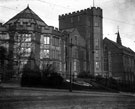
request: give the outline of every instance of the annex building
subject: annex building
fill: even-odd
[[[123,46],[121,40],[119,31],[118,30],[116,42],[113,41],[108,39],[109,38],[104,38],[103,42],[104,46],[104,73],[105,73],[107,77],[112,77],[116,79],[116,80],[120,80],[126,82],[134,82],[135,80],[135,52],[130,49],[130,48]]]

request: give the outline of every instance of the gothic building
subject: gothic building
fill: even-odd
[[[106,38],[103,41],[103,34],[102,9],[98,7],[93,7],[75,12],[70,13],[68,14],[64,14],[59,16],[59,29],[49,26],[35,13],[28,7],[19,13],[4,24],[0,24],[0,46],[4,46],[7,50],[7,66],[4,72],[9,72],[6,74],[17,75],[21,76],[21,72],[25,66],[33,70],[39,69],[43,69],[47,64],[51,65],[55,67],[56,71],[68,79],[70,74],[75,77],[81,72],[87,72],[92,75],[97,76],[95,75],[100,75],[108,77],[112,77],[117,79],[134,81],[135,75],[135,53],[129,48],[123,46],[121,40],[119,31],[117,35],[117,40],[118,41],[114,42]],[[0,79],[3,74],[0,73]]]
[[[57,72],[62,73],[63,69],[64,69],[63,58],[63,44],[64,42],[62,38],[63,36],[62,31],[61,33],[58,29],[51,26],[49,26],[37,15],[29,8],[29,5],[27,8],[22,11],[5,23],[6,24],[1,25],[1,29],[4,28],[1,32],[0,36],[1,40],[2,40],[8,37],[8,40],[6,41],[7,45],[6,48],[8,48],[8,62],[8,71],[14,72],[14,75],[21,75],[21,71],[23,70],[25,64],[26,65],[31,69],[35,69],[36,71],[37,67],[35,66],[38,66],[38,68],[42,69],[45,65],[50,64],[56,68]]]
[[[90,73],[92,75],[102,75],[103,69],[103,38],[102,18],[102,9],[98,7],[93,7],[87,9],[74,12],[68,14],[60,15],[59,18],[59,28],[60,30],[67,31],[69,34],[69,41],[72,45],[72,46],[68,52],[70,52],[71,53],[66,55],[67,59],[66,61],[67,65],[67,68],[68,70],[68,66],[71,66],[67,63],[70,63],[68,57],[70,57],[72,62],[71,61],[73,67],[72,69],[72,73],[74,74],[85,71]],[[71,56],[71,54],[73,55],[75,56]],[[67,48],[66,50],[68,50]]]
[[[107,38],[104,38],[103,42],[104,46],[104,74],[108,77],[112,77],[118,80],[127,81],[133,81],[131,82],[135,81],[135,52],[131,50],[131,49],[124,46],[122,44],[119,32],[119,30],[117,34],[117,38],[116,42],[112,41]]]

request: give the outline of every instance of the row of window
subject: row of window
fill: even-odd
[[[32,34],[16,34],[14,38],[14,40],[20,42],[20,43],[25,42],[31,42],[31,40]]]
[[[0,37],[0,39],[9,39],[9,35],[7,34],[2,34],[1,32]]]
[[[44,44],[52,44],[54,46],[59,46],[60,44],[60,39],[56,37],[49,38],[51,37],[49,36],[41,35],[41,43]]]
[[[60,60],[61,59],[60,55],[60,51],[56,50],[52,50],[46,49],[48,50],[41,50],[40,53],[40,59],[47,58],[59,59]]]
[[[27,57],[30,56],[31,52],[31,48],[22,48],[20,49],[14,49],[14,58],[18,58],[19,55],[19,57],[23,56]]]

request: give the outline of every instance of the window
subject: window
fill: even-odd
[[[55,52],[55,59],[59,59],[59,51],[57,49]]]
[[[43,59],[43,54],[44,56],[42,49],[40,52],[40,59]]]
[[[78,70],[76,69],[77,67],[77,63],[75,59],[74,61],[74,65],[73,67],[74,71]]]
[[[44,50],[44,58],[49,58],[49,50]]]
[[[107,63],[105,59],[104,64],[104,71],[108,71],[108,66],[109,68],[108,63],[108,61]]]
[[[42,44],[40,44],[40,48],[43,49],[44,47],[44,45]]]
[[[30,53],[31,52],[31,48],[27,48],[26,51],[26,52]]]
[[[98,21],[97,23],[96,21],[94,24],[95,27],[98,27],[99,25]]]
[[[54,38],[52,38],[52,44],[54,47],[55,43]]]
[[[21,52],[23,56],[30,56],[31,50],[31,48],[21,48]]]
[[[44,41],[44,35],[41,35],[40,41],[43,45]]]
[[[98,48],[99,48],[99,39],[97,37],[95,40],[95,47]]]
[[[59,71],[62,71],[62,63],[60,61],[59,66]]]
[[[49,52],[51,51],[47,50],[41,50],[40,55],[40,59],[47,58],[49,58]]]
[[[26,34],[26,40],[24,41],[29,42],[31,41],[31,34]]]
[[[43,68],[43,61],[40,61],[40,66],[39,66],[42,71]]]
[[[44,37],[44,44],[50,44],[50,37]]]
[[[86,71],[86,62],[84,62],[83,65],[83,70]]]
[[[55,50],[52,50],[52,55],[54,59],[55,57]]]
[[[77,36],[73,37],[75,38],[75,45],[77,46],[78,45],[78,41]]]
[[[71,23],[73,23],[73,18],[71,18]]]
[[[98,62],[96,62],[95,65],[96,70],[99,70],[100,66],[100,63]]]
[[[73,51],[74,57],[74,58],[78,58],[78,51],[76,47]]]
[[[79,23],[80,20],[80,16],[77,17]]]
[[[99,57],[99,51],[95,50],[95,58],[98,59]]]
[[[57,38],[55,38],[55,46],[59,46],[59,39]]]

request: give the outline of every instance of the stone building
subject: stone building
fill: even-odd
[[[68,49],[70,53],[70,54],[66,54],[67,56],[73,58],[72,60],[71,58],[72,64],[72,73],[74,74],[85,71],[90,73],[92,75],[102,75],[103,69],[103,47],[103,36],[102,13],[102,9],[98,7],[94,7],[78,11],[67,14],[61,15],[59,17],[59,29],[63,31],[67,31],[69,34],[69,40],[71,46],[72,44],[72,47],[68,46],[73,49],[70,50]],[[70,56],[72,53],[72,55],[75,54],[75,58]],[[67,64],[67,69],[69,68],[69,64]],[[68,60],[67,63],[69,63]],[[66,42],[68,42],[67,40]],[[67,73],[69,73],[68,71]]]
[[[131,50],[131,49],[124,46],[122,44],[119,32],[117,34],[117,38],[116,42],[109,40],[108,38],[104,38],[103,42],[104,46],[104,75],[106,75],[108,77],[112,77],[118,80],[127,81],[133,81],[131,82],[135,81],[135,52]]]
[[[97,76],[95,75],[100,75],[117,79],[134,81],[135,73],[135,53],[129,48],[122,46],[121,40],[119,32],[117,38],[117,43],[110,40],[106,38],[103,41],[102,9],[98,7],[94,7],[67,14],[61,15],[59,17],[59,29],[49,26],[35,13],[28,7],[19,13],[4,24],[0,24],[0,46],[4,46],[7,50],[8,54],[8,60],[7,69],[11,74],[16,75],[21,75],[21,71],[24,69],[24,65],[31,69],[43,69],[47,64],[51,64],[56,70],[58,72],[65,77],[68,78],[70,73],[75,77],[81,72],[87,72],[92,75]]]
[[[19,13],[4,24],[1,26],[5,27],[5,31],[6,31],[9,37],[8,44],[9,60],[8,64],[9,64],[8,70],[12,70],[14,73],[15,71],[14,75],[21,75],[21,71],[23,70],[24,65],[28,64],[27,67],[29,67],[31,69],[38,69],[34,66],[38,66],[41,70],[45,65],[50,64],[56,68],[57,72],[62,73],[63,69],[64,69],[63,57],[63,46],[64,48],[63,34],[58,29],[51,26],[49,26],[35,13],[29,8],[29,5],[28,7]],[[0,38],[3,39],[3,37]],[[29,61],[29,65],[28,63]]]
[[[6,69],[8,61],[7,58],[8,53],[7,55],[9,48],[8,50],[9,46],[9,42],[8,44],[9,36],[9,35],[5,26],[2,25],[2,22],[0,25],[0,81],[4,79],[2,78],[8,76],[6,75],[5,74],[5,73],[7,69]]]

